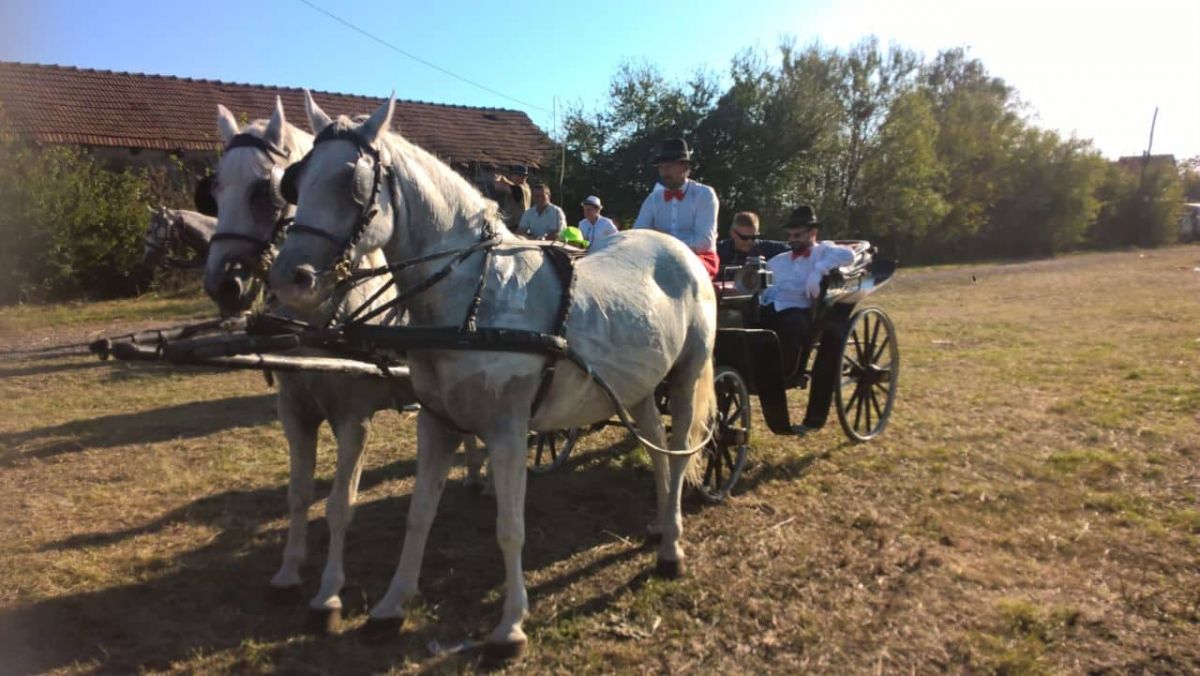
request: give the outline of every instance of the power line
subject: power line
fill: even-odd
[[[545,113],[553,114],[553,111],[505,94],[496,90],[457,74],[408,52],[385,40],[307,0],[297,0],[301,3],[370,39],[402,55],[458,80],[500,97]]]

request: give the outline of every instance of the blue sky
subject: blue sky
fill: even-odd
[[[613,0],[595,3],[362,1],[347,5],[321,0],[310,1],[415,55],[530,105],[480,90],[387,49],[296,0],[153,2],[146,0],[6,0],[0,3],[0,59],[292,86],[375,95],[395,90],[400,98],[523,109],[544,129],[554,126],[552,110],[565,104],[602,105],[609,80],[621,61],[636,60],[657,64],[669,77],[685,77],[699,68],[723,75],[732,56],[747,46],[769,51],[784,37],[843,48],[871,34],[932,56],[939,48],[966,46],[996,74],[1015,86],[1040,125],[1092,139],[1108,157],[1140,153],[1145,147],[1154,107],[1161,107],[1153,149],[1183,157],[1200,155],[1200,0],[1144,0],[1121,4],[1046,0],[889,2],[885,0],[654,3]]]

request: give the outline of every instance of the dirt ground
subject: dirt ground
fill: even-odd
[[[750,464],[732,499],[720,506],[690,506],[685,522],[688,576],[675,582],[650,577],[655,555],[641,540],[653,502],[645,458],[615,429],[589,435],[563,470],[529,480],[525,561],[531,606],[529,653],[510,670],[531,673],[683,672],[704,673],[1197,673],[1200,662],[1200,246],[1079,256],[1029,263],[906,270],[871,300],[892,315],[899,330],[902,356],[900,394],[888,432],[868,445],[849,445],[835,423],[803,439],[771,436],[757,414]],[[370,603],[383,593],[397,561],[415,466],[412,415],[389,412],[377,415],[347,553],[346,617],[339,635],[318,638],[303,632],[305,598],[281,603],[266,592],[283,545],[287,459],[272,392],[259,374],[174,369],[79,358],[0,361],[0,673],[240,672],[337,673],[474,672],[480,652],[471,646],[498,618],[503,573],[494,534],[495,504],[462,487],[460,466],[443,498],[424,563],[422,601],[394,641],[369,645],[358,632]],[[204,311],[194,300],[149,300],[95,306],[0,309],[0,351],[79,341],[127,327],[170,326]],[[305,594],[314,594],[327,539],[321,504],[312,511]],[[325,430],[318,463],[319,495],[328,491],[334,444]],[[793,416],[799,418],[804,393],[794,392]]]

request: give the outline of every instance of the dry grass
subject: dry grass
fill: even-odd
[[[530,480],[526,561],[532,606],[530,655],[515,670],[533,672],[996,672],[1192,672],[1200,670],[1200,420],[1200,248],[1181,247],[1162,251],[1075,256],[1055,261],[906,271],[877,301],[895,317],[902,341],[902,392],[885,438],[861,447],[845,444],[835,426],[805,440],[771,437],[759,422],[753,456],[739,493],[725,506],[694,510],[686,521],[690,576],[674,583],[647,577],[654,555],[637,542],[652,503],[646,471],[614,431],[589,437],[572,471]],[[493,532],[494,506],[455,485],[445,495],[424,566],[424,604],[394,645],[366,646],[354,637],[368,601],[381,595],[396,561],[413,474],[412,422],[393,412],[378,417],[348,552],[349,616],[343,635],[315,640],[300,633],[302,607],[270,605],[264,591],[282,545],[286,460],[269,390],[257,374],[174,371],[76,360],[64,362],[0,362],[0,419],[0,672],[262,671],[359,673],[475,670],[476,654],[431,655],[430,640],[447,645],[479,634],[497,619],[501,573]],[[3,325],[31,330],[64,313],[24,311],[17,319],[0,312]],[[312,592],[324,545],[324,525],[316,525],[308,578]],[[331,475],[331,440],[324,439],[319,474]],[[102,318],[147,316],[111,306]]]

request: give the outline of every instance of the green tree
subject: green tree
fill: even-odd
[[[933,257],[959,259],[967,255],[976,236],[986,224],[992,207],[1000,197],[1002,170],[1024,125],[1018,114],[1015,93],[1002,79],[990,76],[980,61],[967,58],[964,49],[951,49],[942,52],[922,70],[921,79],[923,87],[930,97],[939,128],[937,147],[939,160],[946,170],[947,182],[944,196],[951,209],[926,241],[927,252]]]
[[[937,156],[938,125],[927,97],[919,91],[911,91],[894,100],[880,129],[877,147],[864,163],[859,204],[852,211],[851,228],[854,233],[869,238],[905,260],[923,260],[928,258],[922,245],[931,232],[940,224],[950,208],[944,197],[946,174]]]
[[[991,212],[988,224],[979,239],[980,251],[995,255],[1020,256],[1048,256],[1077,247],[1083,242],[1085,232],[1094,220],[1100,206],[1097,191],[1104,174],[1104,161],[1088,142],[1072,138],[1063,141],[1055,132],[1028,127],[1015,141],[1003,173],[1000,196]]]
[[[1098,194],[1102,202],[1101,211],[1091,234],[1091,243],[1101,247],[1123,247],[1127,246],[1156,247],[1174,242],[1178,235],[1178,221],[1183,202],[1184,183],[1172,161],[1142,161],[1128,164],[1110,163]]]
[[[0,134],[0,229],[0,238],[6,243],[0,252],[0,302],[76,297],[100,298],[135,293],[147,280],[139,271],[141,240],[149,215],[146,208],[144,176],[131,171],[111,172],[100,168],[91,156],[79,150],[58,146],[37,147],[17,141],[13,136]]]

